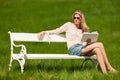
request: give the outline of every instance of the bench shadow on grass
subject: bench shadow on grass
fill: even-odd
[[[81,63],[77,65],[70,65],[62,64],[64,65],[61,64],[57,65],[53,65],[51,62],[51,65],[41,64],[42,63],[39,63],[35,64],[26,64],[24,67],[24,72],[33,71],[48,71],[46,72],[57,71],[55,72],[59,71],[57,72],[65,70],[69,72],[79,71],[92,70],[96,70],[94,65],[91,63],[86,63],[84,67],[81,67]],[[20,66],[16,65],[15,67],[14,65],[14,70],[17,71],[15,70],[20,71]],[[99,66],[97,70],[100,70]]]
[[[81,63],[78,63],[78,65],[75,65],[71,64],[73,65],[69,64],[55,64],[51,63],[51,66],[49,63],[49,65],[41,63],[33,64],[26,64],[25,67],[24,72],[33,70],[34,71],[45,71],[49,72],[54,71],[59,71],[57,72],[65,70],[69,72],[73,72],[79,70],[77,71],[91,70],[96,70],[94,65],[90,62],[87,62],[84,67],[81,67]],[[99,68],[99,66],[97,70],[101,70]],[[66,63],[66,62],[65,61],[65,63]],[[18,67],[17,68],[18,70]],[[20,68],[19,67],[19,69],[20,69]]]

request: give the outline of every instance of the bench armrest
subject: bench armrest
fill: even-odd
[[[17,45],[13,43],[13,46],[16,47],[21,47],[20,54],[26,54],[26,49],[25,45],[20,44],[22,45]]]

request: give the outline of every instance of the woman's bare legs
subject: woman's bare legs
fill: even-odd
[[[116,72],[116,71],[110,64],[107,58],[106,53],[104,47],[102,43],[96,43],[102,48],[100,48],[103,56],[104,62],[107,68],[110,72]]]
[[[103,57],[101,53],[100,48],[94,48],[92,52],[92,53],[96,53],[96,56],[101,69],[104,74],[106,74],[107,73],[104,61]]]
[[[112,66],[110,64],[107,58],[106,53],[104,49],[104,47],[102,43],[94,43],[94,44],[89,45],[88,46],[82,49],[82,54],[81,55],[93,55],[93,54],[96,54],[97,57],[97,59],[100,65],[100,66],[103,73],[106,73],[106,68],[105,68],[105,65],[110,72],[116,72],[116,70],[114,68],[112,68]],[[90,54],[89,52],[91,52]],[[89,53],[89,54],[88,53]]]

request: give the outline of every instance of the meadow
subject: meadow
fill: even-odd
[[[119,9],[120,0],[0,0],[0,80],[97,80],[120,80],[120,74],[119,72],[115,74],[109,73],[106,75],[102,74],[100,69],[99,67],[97,71],[89,61],[83,70],[80,67],[81,60],[26,60],[25,69],[24,73],[20,73],[20,68],[18,62],[16,61],[13,62],[12,70],[8,72],[8,68],[10,57],[10,40],[9,36],[8,31],[17,32],[26,32],[33,33],[31,32],[37,33],[44,30],[50,30],[59,27],[66,22],[71,21],[72,21],[71,17],[73,12],[78,9],[79,9],[84,13],[86,20],[88,27],[89,25],[90,31],[98,31],[100,35],[99,36],[99,40],[97,41],[103,42],[104,45],[106,50],[107,56],[112,66],[119,71],[120,71],[120,63],[119,65],[120,59],[120,46],[120,26],[119,28],[120,22],[120,7]],[[28,51],[29,52],[35,52],[52,53],[53,51],[56,53],[64,53],[68,54],[67,48],[65,43],[49,43],[22,43],[27,45]],[[16,52],[18,51],[17,49]]]

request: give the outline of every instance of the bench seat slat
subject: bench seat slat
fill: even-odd
[[[93,59],[97,57],[94,56],[89,57],[87,56],[78,56],[66,54],[39,54],[41,53],[37,54],[33,54],[29,53],[24,55],[26,56],[24,57],[27,59],[87,59],[85,58]],[[11,56],[16,57],[16,56],[20,57],[25,56],[22,54],[14,54]]]

